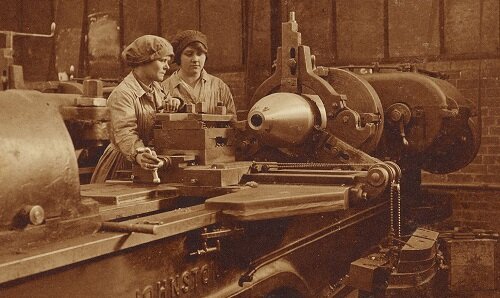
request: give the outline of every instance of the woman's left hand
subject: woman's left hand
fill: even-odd
[[[168,112],[177,112],[179,109],[181,105],[181,101],[177,98],[173,97],[170,97],[165,99],[165,111]]]

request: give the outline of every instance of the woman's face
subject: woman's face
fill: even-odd
[[[204,51],[195,48],[191,46],[187,46],[183,51],[180,58],[181,65],[180,66],[181,70],[186,74],[191,75],[195,75],[199,76],[204,66],[206,59],[206,55]]]
[[[172,57],[170,56],[166,56],[161,58],[144,65],[144,71],[146,75],[149,80],[156,81],[160,82],[164,80],[164,78],[166,71],[170,68],[169,65],[170,60],[171,61]]]

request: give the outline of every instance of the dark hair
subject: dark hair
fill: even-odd
[[[203,33],[195,30],[186,30],[176,34],[172,40],[172,44],[174,51],[175,55],[174,60],[177,64],[180,64],[180,58],[181,54],[188,45],[196,42],[200,42],[203,45],[202,50],[206,54],[208,49],[207,38]]]
[[[207,54],[208,52],[208,50],[206,46],[202,43],[198,41],[194,41],[196,42],[189,43],[182,51],[184,51],[187,47],[191,47],[192,48],[198,52],[204,52],[202,53]]]

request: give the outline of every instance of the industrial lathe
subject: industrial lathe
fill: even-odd
[[[405,200],[418,200],[419,177],[421,168],[434,173],[447,173],[464,167],[475,157],[480,143],[473,119],[475,110],[454,87],[434,74],[424,74],[414,67],[352,66],[331,68],[317,66],[308,46],[302,45],[297,23],[291,13],[289,21],[282,24],[282,45],[278,49],[274,72],[253,94],[246,120],[237,121],[220,106],[215,114],[204,113],[204,104],[188,105],[186,113],[157,113],[152,149],[164,163],[157,171],[147,171],[135,166],[131,172],[121,174],[128,179],[108,181],[102,184],[80,184],[75,147],[64,121],[77,116],[92,123],[107,120],[106,108],[85,105],[101,100],[92,97],[100,87],[96,82],[87,83],[82,96],[21,90],[0,91],[0,297],[340,297],[355,293],[374,293],[391,296],[432,293],[432,281],[441,265],[434,231],[422,229],[408,231],[404,226]]]

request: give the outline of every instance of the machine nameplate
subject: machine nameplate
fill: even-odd
[[[178,274],[174,273],[167,278],[162,279],[144,287],[143,289],[137,289],[135,295],[136,298],[179,297],[183,296],[190,297],[194,296],[198,293],[202,293],[205,291],[199,288],[206,288],[215,283],[217,275],[216,276],[215,264],[208,263],[201,266],[196,266],[186,270]]]

